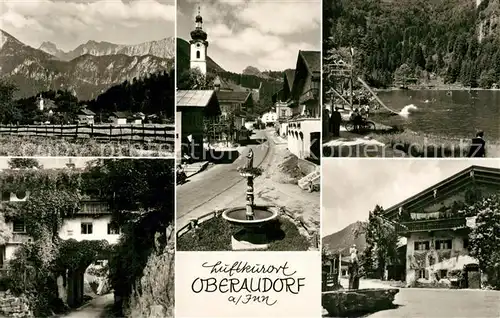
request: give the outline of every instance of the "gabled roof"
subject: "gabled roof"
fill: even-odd
[[[176,103],[177,107],[206,107],[209,103],[213,96],[215,95],[213,90],[178,90],[176,96]]]
[[[321,72],[321,55],[319,51],[299,51],[299,55],[303,58],[309,71],[313,74],[316,73]]]
[[[86,108],[81,108],[79,112],[84,114],[88,116],[95,116],[96,114],[92,111]]]
[[[287,83],[290,90],[292,89],[295,76],[295,69],[287,69],[289,70],[285,70],[284,73],[285,79]]]
[[[392,218],[398,215],[400,207],[404,210],[409,211],[413,211],[424,206],[428,202],[447,197],[465,189],[474,184],[485,184],[497,186],[500,190],[500,168],[492,168],[472,165],[468,168],[461,171],[407,199],[385,210],[383,215],[388,218]]]
[[[183,109],[184,108],[190,108],[203,109],[205,116],[215,116],[220,114],[220,107],[219,102],[214,90],[178,90],[176,96],[177,104],[176,102],[176,107]]]
[[[232,91],[220,91],[216,93],[219,101],[220,103],[229,102],[235,102],[242,103],[246,102],[251,95],[251,91],[242,92]]]
[[[114,112],[113,111],[112,116],[119,118],[127,118],[131,117],[132,114],[130,112],[126,111],[116,111],[118,112]]]

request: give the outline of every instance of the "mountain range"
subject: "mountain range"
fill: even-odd
[[[345,256],[349,254],[349,249],[354,243],[359,251],[363,251],[366,246],[365,234],[360,231],[366,226],[364,222],[359,221],[349,225],[343,229],[337,232],[323,237],[322,242],[323,246],[329,251],[333,253],[340,253]],[[356,236],[356,232],[361,232],[358,236]]]
[[[60,49],[52,42],[43,42],[39,48],[41,50],[56,57],[61,60],[65,61],[69,61],[77,57],[88,54],[95,56],[112,55],[116,55],[121,54],[129,56],[138,56],[151,55],[167,59],[175,59],[175,39],[170,37],[155,41],[146,42],[134,45],[121,45],[108,42],[98,42],[91,40],[84,44],[80,45],[72,51],[66,52]]]
[[[0,30],[0,79],[8,80],[14,83],[18,88],[17,97],[25,97],[34,95],[41,91],[63,89],[67,89],[74,93],[80,100],[86,100],[93,99],[113,85],[135,78],[141,78],[149,74],[161,71],[168,71],[174,67],[174,61],[175,43],[173,38],[169,38],[135,45],[121,45],[105,42],[90,41],[69,52],[62,52],[55,44],[48,42],[43,43],[39,49],[28,46],[3,30]]]

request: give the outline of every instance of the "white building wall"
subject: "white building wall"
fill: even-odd
[[[108,225],[111,221],[111,215],[105,215],[98,217],[78,217],[69,219],[65,219],[61,228],[59,232],[60,237],[65,240],[68,239],[74,239],[78,241],[87,240],[107,240],[111,244],[115,244],[118,242],[119,234],[108,234]],[[92,234],[82,234],[81,227],[81,223],[92,223]]]
[[[417,279],[417,270],[411,267],[410,259],[412,255],[419,254],[432,255],[435,259],[438,258],[438,253],[444,250],[436,250],[436,240],[452,240],[452,244],[451,251],[452,255],[449,259],[436,260],[436,264],[429,266],[426,264],[423,268],[430,273],[441,270],[462,269],[464,265],[471,263],[476,263],[477,261],[468,255],[468,251],[464,247],[464,240],[465,236],[459,235],[455,235],[451,232],[439,232],[432,237],[426,233],[413,233],[407,240],[407,250],[406,255],[407,259],[406,266],[406,283],[409,284]],[[427,240],[430,245],[430,250],[415,251],[415,242],[422,242]],[[432,275],[428,276],[432,279]]]
[[[114,117],[113,119],[113,123],[116,125],[126,125],[127,123],[127,119],[125,118],[118,118]]]
[[[206,61],[207,49],[204,43],[197,41],[198,42],[191,43],[190,50],[190,68],[193,69],[198,68],[201,72],[201,73],[205,75],[207,71],[206,65]],[[197,58],[197,52],[199,52],[199,58]]]
[[[288,143],[288,149],[296,156],[301,159],[305,159],[311,156],[310,148],[312,144],[311,133],[317,132],[321,132],[321,119],[315,118],[307,118],[305,119],[301,119],[294,121],[290,121],[288,124],[288,131],[289,133],[287,137]],[[299,137],[302,132],[303,138]],[[298,126],[300,123],[300,128],[292,126]]]
[[[263,114],[261,118],[261,121],[265,124],[269,123],[273,123],[277,121],[278,117],[276,112],[268,112],[264,114]]]
[[[5,261],[6,261],[10,260],[14,258],[15,251],[22,245],[20,244],[9,244],[5,246]]]

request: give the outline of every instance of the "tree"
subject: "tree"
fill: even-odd
[[[14,95],[17,90],[16,86],[8,82],[0,81],[0,123],[15,123],[21,120],[21,113],[14,100]]]
[[[42,167],[38,161],[39,160],[37,160],[33,158],[11,158],[8,163],[10,169],[29,169],[34,168],[41,169]]]
[[[400,85],[406,86],[407,81],[409,77],[411,77],[413,72],[411,68],[405,63],[404,63],[394,72],[395,82],[400,83],[402,84]]]
[[[209,73],[205,75],[197,68],[191,69],[186,70],[179,75],[177,83],[177,88],[183,90],[200,90],[213,89],[213,82],[214,76]]]
[[[360,233],[364,233],[367,245],[361,256],[361,264],[366,275],[384,279],[386,265],[390,264],[394,264],[398,262],[397,251],[398,237],[394,226],[380,216],[383,212],[383,208],[377,205],[376,205],[373,211],[369,211],[369,218],[367,223]]]
[[[491,69],[490,69],[482,72],[479,79],[479,86],[488,89],[492,87],[492,85],[496,82],[495,75],[495,70]]]
[[[470,251],[471,255],[479,260],[479,265],[482,271],[487,274],[489,282],[496,290],[500,289],[500,196],[496,195],[492,195],[481,200],[468,208],[477,214],[476,225],[469,235],[470,241]]]

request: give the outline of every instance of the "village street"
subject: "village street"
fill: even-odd
[[[250,148],[254,151],[254,166],[259,166],[264,169],[263,175],[255,180],[255,204],[272,204],[286,207],[289,212],[300,217],[308,227],[319,228],[320,192],[309,193],[300,189],[297,185],[280,183],[273,180],[278,166],[287,152],[285,144],[276,144],[273,137],[273,131],[260,130],[255,133],[252,139],[268,139],[264,144],[251,145],[240,150],[240,157],[231,164],[220,164],[190,178],[189,182],[177,187],[177,229],[181,228],[188,223],[190,219],[197,218],[214,210],[237,206],[245,206],[246,181],[239,174],[237,168],[245,163],[245,156]]]
[[[109,293],[101,296],[97,296],[88,303],[66,315],[60,318],[111,318],[112,316],[110,312],[110,309],[114,301],[114,297],[113,293]]]

